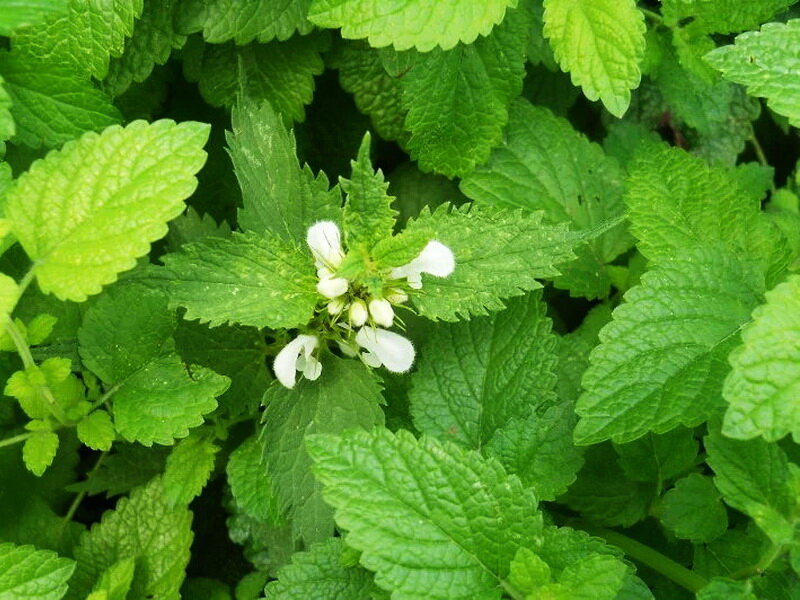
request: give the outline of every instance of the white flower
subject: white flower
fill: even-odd
[[[383,365],[390,371],[400,373],[408,371],[412,366],[415,355],[414,347],[408,339],[394,332],[378,328],[362,327],[355,336],[356,343],[368,351],[361,356],[367,364],[374,367]]]
[[[367,307],[363,300],[357,299],[351,303],[348,313],[350,323],[355,327],[361,327],[366,323],[368,316]]]
[[[329,315],[334,316],[340,314],[344,310],[345,306],[345,300],[340,297],[332,300],[327,304],[327,311]]]
[[[308,228],[307,235],[307,243],[313,254],[318,268],[335,269],[340,265],[344,255],[341,246],[341,235],[338,227],[333,221],[320,221]]]
[[[448,277],[455,269],[455,260],[452,251],[445,245],[435,240],[431,240],[420,253],[417,257],[405,265],[396,268],[391,271],[390,276],[394,279],[406,278],[409,286],[413,289],[418,289],[422,288],[421,274],[426,273],[439,277]]]
[[[314,381],[321,375],[322,365],[312,354],[319,344],[319,340],[316,336],[300,334],[285,346],[276,356],[273,365],[274,372],[279,382],[289,389],[294,388],[296,381],[296,372],[300,370],[307,379]]]
[[[316,286],[319,293],[326,298],[333,299],[343,295],[347,292],[349,284],[348,280],[344,278],[330,277],[327,277],[320,279]]]
[[[390,302],[385,299],[372,299],[369,303],[369,312],[372,318],[375,323],[384,327],[392,327],[394,316],[394,312]]]

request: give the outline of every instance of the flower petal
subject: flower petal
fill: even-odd
[[[450,248],[436,240],[431,240],[416,258],[412,261],[417,271],[427,273],[439,277],[447,277],[454,271],[455,265],[455,261],[454,256]]]
[[[273,363],[273,368],[276,377],[281,384],[290,389],[294,387],[296,382],[296,374],[298,361],[302,353],[306,359],[310,359],[310,354],[317,346],[319,342],[317,336],[303,335],[299,335],[278,352]]]
[[[317,284],[316,288],[320,294],[327,298],[332,299],[336,298],[346,293],[349,285],[348,279],[342,278],[326,278],[320,280]]]
[[[372,299],[369,304],[369,312],[372,318],[375,323],[384,327],[392,327],[394,316],[394,312],[390,302],[385,299]]]
[[[307,243],[320,266],[327,266],[338,267],[343,257],[340,231],[336,223],[329,221],[321,221],[312,225],[307,232]]]
[[[415,355],[414,347],[408,339],[394,332],[378,328],[362,327],[356,335],[356,342],[375,356],[389,371],[400,373],[408,371],[412,366]]]

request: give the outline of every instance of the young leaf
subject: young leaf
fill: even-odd
[[[525,292],[543,287],[537,278],[555,277],[560,273],[555,267],[575,257],[571,249],[578,243],[578,237],[570,232],[562,225],[544,225],[542,212],[507,211],[489,207],[477,209],[442,207],[432,213],[425,210],[417,220],[411,221],[399,240],[418,237],[437,240],[446,245],[454,252],[456,263],[455,272],[446,278],[423,277],[425,294],[415,297],[414,302],[420,314],[428,318],[455,321],[462,317],[485,315],[504,308],[501,299],[521,295]]]
[[[729,360],[733,369],[726,380],[723,394],[729,404],[723,427],[724,435],[746,440],[761,435],[768,441],[777,441],[790,432],[800,442],[800,410],[797,399],[800,388],[800,276],[794,275],[766,294],[766,302],[753,312],[753,322],[742,331],[742,344],[731,353]]]
[[[274,485],[267,473],[266,466],[262,458],[262,447],[255,435],[244,441],[230,456],[227,466],[227,477],[231,492],[238,508],[260,521],[265,522],[278,522],[280,515],[280,510],[277,505],[274,489]]]
[[[126,600],[128,594],[132,585],[135,567],[135,560],[132,558],[123,558],[106,569],[95,585],[91,593],[86,600]]]
[[[51,431],[34,431],[24,444],[22,454],[25,465],[31,472],[40,477],[52,463],[56,455],[59,444],[59,436]]]
[[[637,8],[635,0],[544,0],[544,34],[549,39],[557,61],[563,70],[570,73],[574,84],[581,86],[588,100],[601,100],[608,111],[617,117],[622,117],[630,103],[630,90],[638,87],[641,77],[639,65],[644,56],[646,28],[643,15]]]
[[[753,96],[767,98],[768,105],[776,112],[789,118],[789,122],[796,127],[800,127],[800,94],[791,77],[787,77],[786,73],[791,73],[800,56],[800,19],[794,19],[784,23],[769,23],[763,26],[760,31],[744,33],[737,37],[734,44],[717,48],[705,57],[709,64],[720,71],[726,79],[747,86],[748,93]]]
[[[374,376],[357,361],[340,359],[330,355],[323,360],[322,377],[316,381],[301,380],[294,389],[287,389],[275,382],[265,393],[263,403],[267,406],[263,416],[263,429],[261,434],[266,472],[273,479],[275,491],[282,511],[288,511],[294,537],[303,539],[307,543],[324,540],[333,533],[332,509],[321,499],[321,486],[311,475],[311,460],[306,452],[305,441],[309,435],[317,433],[338,433],[351,428],[367,429],[383,424],[384,416],[380,406],[383,402],[380,386]]]
[[[67,582],[76,566],[73,560],[59,557],[54,551],[38,550],[31,546],[19,546],[9,543],[2,543],[0,547],[0,597],[10,600],[33,598],[37,600],[59,600],[67,590]]]
[[[551,406],[555,401],[556,340],[540,292],[510,300],[507,309],[490,316],[455,324],[438,324],[430,329],[420,350],[420,359],[412,376],[412,386],[409,392],[410,410],[416,427],[422,432],[478,450],[513,418],[525,420],[534,408]]]
[[[119,272],[133,268],[137,258],[147,253],[150,243],[166,234],[168,221],[182,212],[185,200],[196,187],[195,173],[202,167],[206,156],[202,148],[208,135],[208,125],[190,122],[177,125],[171,121],[163,120],[150,124],[138,120],[125,127],[111,127],[99,135],[91,133],[49,154],[21,176],[8,195],[6,215],[12,222],[13,232],[31,259],[36,262],[35,272],[41,289],[64,300],[82,301],[116,279]]]
[[[75,551],[75,557],[78,563],[65,600],[83,600],[107,569],[122,559],[132,558],[136,560],[136,568],[128,598],[157,598],[161,600],[180,600],[179,590],[184,578],[184,571],[189,560],[192,537],[191,527],[192,513],[182,506],[172,508],[165,502],[161,480],[157,478],[146,486],[135,489],[130,496],[119,501],[115,510],[106,512],[102,520],[82,536],[80,544]]]
[[[601,344],[591,354],[591,365],[583,377],[584,392],[575,409],[581,417],[574,436],[580,444],[594,443],[607,439],[622,443],[634,440],[648,432],[663,433],[679,425],[692,427],[706,420],[721,402],[721,387],[728,370],[726,356],[737,343],[739,330],[748,321],[752,309],[760,303],[764,289],[763,274],[755,264],[741,261],[722,248],[710,245],[676,252],[671,260],[665,259],[642,277],[641,283],[625,295],[626,302],[614,311],[614,319],[600,333]]]
[[[494,26],[502,21],[508,7],[516,7],[518,0],[486,0],[477,4],[469,0],[441,0],[431,3],[420,0],[313,0],[308,15],[309,20],[320,27],[341,28],[342,37],[349,39],[367,38],[372,47],[394,46],[396,50],[404,50],[414,47],[421,52],[431,51],[438,46],[446,51],[459,43],[470,44],[480,35],[487,36]]]
[[[186,319],[199,319],[214,326],[228,322],[257,327],[290,328],[307,324],[313,315],[318,298],[313,258],[310,251],[273,235],[237,234],[228,239],[213,237],[183,246],[179,253],[166,255],[163,259],[171,276],[169,292],[172,305],[186,307]]]
[[[106,451],[110,449],[115,438],[115,430],[110,416],[105,410],[96,410],[84,418],[77,424],[77,433],[79,440],[92,449]]]
[[[533,547],[542,527],[535,497],[514,477],[508,476],[496,462],[483,460],[478,454],[428,438],[419,441],[403,429],[395,435],[382,428],[370,432],[349,432],[341,436],[318,435],[308,439],[307,447],[315,463],[314,473],[325,486],[324,497],[335,508],[337,524],[347,531],[346,543],[362,552],[361,563],[375,572],[378,585],[400,597],[499,599],[509,574],[509,565],[520,547]]]
[[[209,437],[208,432],[194,433],[177,443],[167,459],[166,466],[162,480],[164,494],[164,498],[168,506],[187,505],[202,492],[214,469],[216,455],[220,448]]]
[[[461,181],[461,191],[483,205],[544,211],[546,220],[551,223],[567,223],[579,230],[589,229],[606,220],[621,216],[624,212],[622,174],[616,162],[605,156],[601,148],[573,129],[568,121],[555,116],[547,109],[533,106],[521,99],[512,104],[503,144],[494,149],[487,164],[478,168]],[[606,297],[611,283],[604,266],[629,248],[633,241],[622,224],[576,251],[579,258],[562,268],[563,275],[555,279],[556,286],[569,288],[573,294],[591,298]]]
[[[327,178],[321,173],[316,179],[308,167],[301,169],[296,154],[294,137],[286,130],[280,118],[268,103],[257,104],[246,102],[234,108],[232,114],[232,131],[227,137],[231,157],[242,192],[244,205],[239,211],[238,220],[241,228],[259,233],[271,232],[277,236],[305,244],[307,228],[318,220],[338,220],[341,197],[337,187],[329,191]]]
[[[720,500],[720,496],[711,479],[696,473],[692,473],[686,477],[677,481],[674,487],[663,496],[663,512],[661,517],[663,524],[679,538],[688,539],[696,543],[708,543],[724,534],[728,527],[727,511]]]
[[[371,600],[374,596],[373,576],[367,570],[358,566],[342,564],[342,555],[347,549],[341,538],[332,538],[328,540],[312,545],[309,551],[294,554],[291,563],[280,570],[276,581],[269,583],[265,590],[266,600],[306,600],[310,597],[324,599]]]

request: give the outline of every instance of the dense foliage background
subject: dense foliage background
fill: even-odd
[[[287,599],[613,599],[790,600],[800,598],[800,180],[800,6],[788,0],[0,0],[0,441],[0,600]],[[321,247],[309,228],[322,220],[328,236]]]

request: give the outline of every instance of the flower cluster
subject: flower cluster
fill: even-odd
[[[330,221],[321,221],[311,226],[307,233],[307,243],[314,258],[318,277],[317,290],[323,299],[318,314],[324,317],[315,321],[314,333],[302,333],[286,345],[277,355],[273,364],[276,377],[287,388],[295,387],[297,371],[310,380],[316,380],[321,374],[322,366],[318,358],[319,353],[327,343],[332,342],[347,356],[358,357],[370,367],[385,366],[389,371],[401,373],[408,371],[413,363],[415,352],[412,343],[402,335],[388,330],[396,322],[395,309],[408,301],[408,292],[422,288],[422,273],[445,278],[453,272],[455,264],[453,253],[447,246],[435,240],[430,240],[419,255],[407,264],[381,274],[385,285],[379,294],[371,293],[366,286],[342,276],[338,272],[345,258],[338,226]]]

